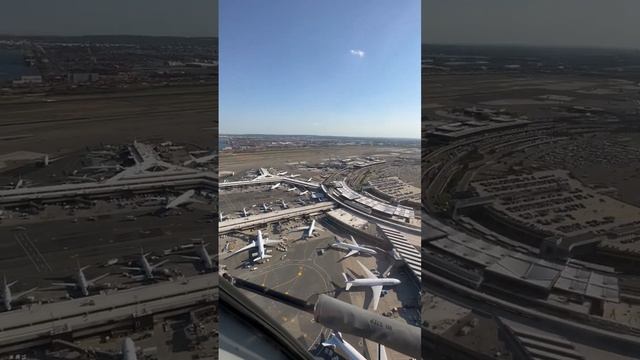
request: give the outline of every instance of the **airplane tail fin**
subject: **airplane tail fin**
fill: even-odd
[[[345,290],[347,290],[347,291],[351,288],[352,284],[346,273],[343,272],[342,274],[344,278],[346,286],[345,285]]]

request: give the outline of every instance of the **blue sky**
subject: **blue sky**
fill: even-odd
[[[420,0],[221,0],[219,11],[220,81],[219,86],[220,132],[227,134],[258,133],[273,134],[303,134],[420,138],[420,28]]]

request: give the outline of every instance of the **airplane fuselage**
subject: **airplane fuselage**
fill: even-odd
[[[342,354],[346,355],[348,359],[353,360],[366,360],[366,358],[359,353],[353,346],[344,340],[341,336],[339,337],[332,333],[330,337],[326,342],[333,344]]]
[[[11,292],[10,287],[7,283],[4,283],[3,286],[2,297],[4,308],[7,312],[8,311],[12,310],[12,296]]]
[[[122,353],[122,358],[125,360],[137,360],[137,356],[134,342],[131,338],[127,337],[123,342],[121,351]]]
[[[305,233],[304,237],[307,238],[312,237],[315,229],[315,220],[312,220],[312,222],[309,227],[305,232]]]
[[[258,258],[263,258],[266,253],[265,254],[264,240],[262,236],[262,234],[260,230],[258,230],[258,234],[256,242],[256,246],[258,253]]]
[[[367,278],[363,279],[355,279],[350,281],[353,287],[366,286],[370,287],[373,286],[394,286],[400,284],[401,282],[400,280],[391,278],[386,278],[370,279]]]
[[[210,255],[209,255],[207,250],[205,246],[201,244],[197,249],[198,256],[202,259],[204,265],[207,270],[213,270],[214,267],[213,262]]]
[[[366,254],[373,255],[377,253],[375,250],[365,247],[362,246],[345,243],[332,243],[334,244],[330,244],[330,247],[343,250],[353,250]]]
[[[83,271],[79,270],[77,275],[78,279],[78,285],[80,289],[83,296],[88,296],[89,294],[89,285],[87,281]]]
[[[148,279],[152,279],[154,278],[153,269],[147,260],[145,255],[141,255],[140,259],[141,265],[143,272]]]

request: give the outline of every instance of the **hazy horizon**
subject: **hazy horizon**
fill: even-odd
[[[531,1],[519,0],[508,1],[498,0],[431,0],[425,1],[422,10],[422,40],[423,44],[472,45],[493,45],[607,49],[640,49],[640,39],[637,35],[640,29],[636,17],[640,12],[640,2],[633,0],[615,0],[611,1],[591,0],[566,0],[562,1],[546,0]]]
[[[3,10],[0,14],[0,35],[25,36],[96,36],[100,34],[110,35],[163,36],[192,37],[218,37],[218,0],[191,0],[187,2],[181,2],[170,0],[138,0],[134,1],[112,0],[103,2],[70,0],[49,1],[45,0],[24,0],[3,4]]]
[[[4,33],[0,33],[0,37],[26,37],[24,38],[33,37],[53,37],[51,38],[60,37],[120,37],[156,37],[179,38],[217,38],[217,35],[209,35],[211,36],[203,35],[202,36],[196,35],[191,36],[189,35],[153,35],[137,34],[133,33],[129,34],[120,34],[98,33],[92,33],[73,35],[47,34],[20,34]]]
[[[417,140],[421,140],[420,134],[418,134],[418,137],[405,137],[383,136],[369,136],[347,135],[318,134],[313,134],[293,133],[289,134],[277,133],[243,133],[219,132],[219,136],[258,136],[262,135],[271,136],[299,136],[322,137],[326,137],[349,138],[361,138],[384,139],[396,139]]]

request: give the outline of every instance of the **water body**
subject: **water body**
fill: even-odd
[[[31,75],[35,73],[33,69],[26,65],[23,58],[21,50],[5,49],[0,49],[0,83],[9,82],[13,80],[18,79],[23,75]]]

